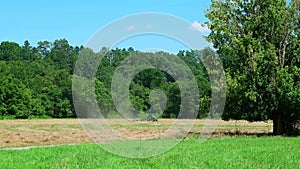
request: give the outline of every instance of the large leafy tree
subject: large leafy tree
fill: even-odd
[[[222,59],[227,72],[228,88],[229,88],[227,102],[223,118],[228,119],[245,119],[253,121],[273,119],[273,133],[277,135],[286,134],[290,134],[296,131],[296,126],[299,121],[300,111],[298,106],[300,102],[300,94],[299,73],[300,69],[299,32],[300,28],[299,7],[299,2],[295,0],[288,1],[284,0],[212,0],[212,3],[205,16],[211,20],[207,23],[211,31],[208,39],[212,41],[218,53]]]

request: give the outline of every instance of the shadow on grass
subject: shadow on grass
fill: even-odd
[[[275,137],[279,135],[275,135],[271,132],[264,132],[266,133],[258,132],[243,132],[236,130],[234,131],[218,132],[214,132],[211,136],[211,138],[215,138],[230,137]],[[197,138],[201,135],[204,135],[208,133],[196,132],[190,131],[186,137],[185,139],[192,139]],[[283,137],[299,137],[299,134],[294,134],[292,135],[283,135]]]

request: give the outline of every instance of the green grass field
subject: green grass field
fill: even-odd
[[[107,152],[95,144],[83,144],[71,146],[64,146],[41,148],[37,148],[26,150],[4,150],[0,151],[0,169],[13,168],[71,168],[101,168],[105,169],[110,168],[168,168],[220,168],[292,168],[290,169],[300,168],[300,138],[266,137],[245,137],[243,138],[233,138],[211,139],[202,144],[197,140],[185,140],[167,152],[163,154],[149,158],[141,159],[132,159],[118,156]]]

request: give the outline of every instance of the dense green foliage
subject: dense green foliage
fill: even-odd
[[[122,61],[130,55],[137,54],[141,57],[154,54],[136,51],[132,48],[126,49],[114,49],[110,50],[103,56],[103,51],[96,53],[89,49],[82,47],[74,47],[70,45],[67,40],[63,39],[52,42],[39,42],[37,47],[32,47],[27,40],[22,46],[12,42],[2,42],[0,46],[0,114],[1,118],[25,118],[42,117],[65,118],[76,117],[73,104],[72,95],[72,81],[75,64],[80,54],[88,56],[103,57],[97,72],[96,77],[92,79],[95,86],[96,99],[99,107],[105,116],[116,116],[116,111],[112,100],[111,87],[111,80],[116,69]],[[176,117],[180,109],[180,90],[177,83],[168,73],[155,69],[147,69],[137,74],[132,81],[130,85],[130,99],[134,107],[142,113],[135,116],[142,116],[150,107],[149,95],[152,90],[159,89],[165,92],[168,99],[164,112],[156,112],[158,116],[169,117]],[[200,99],[200,112],[199,117],[205,117],[208,112],[209,105],[210,87],[206,72],[199,57],[192,51],[179,51],[177,56],[162,52],[155,53],[156,55],[177,57],[183,60],[191,70],[195,77],[198,84]],[[92,89],[89,83],[83,83],[84,79],[79,79],[81,82],[79,88],[83,89],[87,92],[77,93],[78,97],[83,98],[82,105],[84,113],[89,113],[90,109],[88,104],[92,100],[84,100],[84,98],[89,99],[86,95]],[[88,77],[92,71],[88,65],[82,68],[86,74],[84,77]],[[209,53],[213,53],[212,49],[206,49],[196,52]],[[189,95],[194,95],[193,90]],[[92,57],[90,64],[94,62]]]
[[[86,144],[71,146],[64,146],[44,148],[38,148],[27,150],[21,150],[13,151],[11,150],[1,151],[0,156],[0,168],[68,168],[72,169],[79,168],[137,168],[221,168],[283,168],[290,169],[297,168],[300,164],[299,158],[300,158],[299,150],[300,146],[298,138],[226,138],[222,139],[213,139],[201,144],[196,140],[187,140],[183,141],[177,146],[165,153],[154,157],[143,159],[130,159],[111,154],[105,151],[96,145]],[[131,143],[136,145],[136,142]]]
[[[246,119],[250,121],[256,121],[272,119],[274,124],[274,134],[292,134],[297,132],[297,124],[299,130],[300,116],[300,111],[299,107],[300,101],[300,42],[299,38],[300,34],[300,3],[296,0],[289,1],[285,0],[260,0],[254,1],[250,0],[212,0],[212,3],[206,15],[210,20],[208,23],[211,32],[207,39],[212,41],[217,51],[223,62],[226,73],[228,87],[226,108],[222,118],[227,119]]]
[[[75,117],[71,104],[71,77],[72,67],[74,64],[81,48],[70,46],[64,38],[63,40],[57,40],[53,43],[47,42],[40,42],[37,47],[30,46],[29,42],[25,41],[23,47],[13,42],[2,42],[0,46],[0,84],[0,104],[0,114],[2,117],[9,116],[13,118],[28,118],[36,116],[46,116],[59,118],[64,117]]]

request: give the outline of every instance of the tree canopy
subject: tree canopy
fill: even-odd
[[[39,42],[36,47],[30,45],[29,41],[25,41],[23,47],[14,42],[2,42],[0,45],[0,76],[1,80],[0,91],[0,118],[33,118],[37,117],[70,118],[77,116],[74,109],[72,93],[72,79],[74,79],[73,73],[75,64],[80,54],[90,58],[89,64],[94,64],[94,57],[101,57],[103,58],[94,78],[92,74],[93,70],[89,70],[90,66],[81,67],[83,76],[93,81],[95,87],[95,91],[87,91],[80,93],[74,93],[79,97],[88,99],[86,100],[82,99],[80,104],[84,105],[81,110],[86,112],[91,111],[88,104],[91,100],[85,96],[90,92],[95,93],[98,106],[102,111],[103,115],[107,117],[116,116],[117,112],[112,99],[111,86],[111,81],[114,73],[122,61],[131,55],[137,55],[141,57],[152,55],[156,55],[176,57],[182,59],[190,68],[195,77],[199,88],[199,94],[200,112],[198,117],[206,117],[209,109],[210,86],[206,71],[200,59],[196,53],[192,51],[179,51],[177,55],[161,52],[154,54],[141,52],[137,51],[132,48],[124,49],[110,49],[104,48],[98,54],[92,51],[83,47],[71,46],[66,39],[60,39],[53,42],[43,41]],[[159,98],[150,98],[151,91],[158,89],[164,92],[168,98],[166,103],[165,110],[157,110],[156,115],[167,118],[177,116],[181,105],[180,90],[176,81],[166,72],[155,69],[147,69],[137,74],[130,83],[129,92],[130,100],[136,110],[140,112],[136,117],[144,116],[150,108],[151,102]],[[87,80],[87,83],[80,83],[81,86],[75,86],[84,89],[91,89]],[[199,52],[214,51],[208,48]],[[87,79],[77,78],[82,82]],[[103,56],[104,50],[107,50],[105,56]]]
[[[211,6],[208,10],[206,16],[211,20],[207,23],[212,33],[207,37],[213,44],[222,60],[226,71],[228,85],[227,100],[225,111],[223,115],[223,119],[246,119],[250,121],[255,121],[272,119],[274,126],[273,134],[291,134],[296,132],[300,117],[299,105],[300,101],[300,85],[299,80],[300,62],[300,43],[299,39],[300,27],[299,2],[296,0],[289,1],[283,0],[212,0]]]

